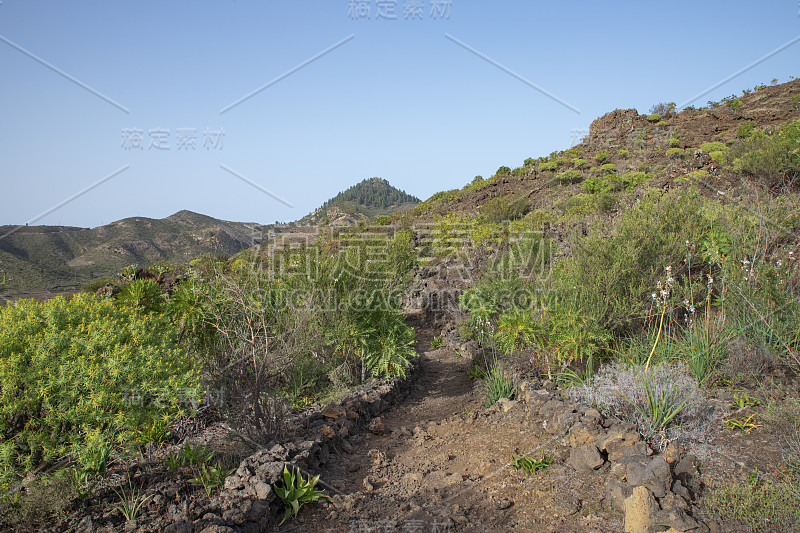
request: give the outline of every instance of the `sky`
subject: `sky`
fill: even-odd
[[[422,200],[439,191],[462,187],[477,175],[490,176],[501,166],[518,167],[528,157],[539,157],[574,145],[595,118],[616,108],[635,108],[642,114],[661,101],[700,106],[775,79],[785,83],[800,72],[800,5],[797,0],[660,2],[405,0],[180,1],[152,2],[0,0],[0,224],[38,224],[94,227],[132,216],[163,218],[184,208],[225,220],[264,223],[296,221],[339,192],[364,179],[378,176]]]

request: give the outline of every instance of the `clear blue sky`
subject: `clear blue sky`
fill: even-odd
[[[103,179],[107,180],[35,222],[90,227],[131,216],[164,217],[184,208],[224,219],[265,223],[298,219],[340,191],[365,178],[379,176],[423,199],[438,191],[460,187],[479,174],[489,177],[500,165],[519,166],[526,159],[570,147],[575,131],[587,129],[594,118],[617,107],[634,107],[643,113],[659,101],[685,102],[800,35],[800,6],[797,0],[743,1],[602,2],[575,0],[560,2],[455,0],[436,3],[449,12],[433,17],[433,0],[423,0],[421,16],[405,18],[412,0],[354,2],[342,0],[155,2],[1,0],[0,5],[0,174],[2,185],[0,224],[19,224],[33,219]],[[798,41],[694,102],[697,106],[777,78],[783,83],[800,72],[800,45]],[[339,46],[222,114],[224,109],[339,42]],[[351,11],[351,3],[370,7],[368,18]],[[382,4],[393,8],[395,19],[377,16]],[[511,70],[555,99],[497,67]],[[195,149],[179,149],[180,139],[195,143]],[[289,208],[263,191],[268,191],[294,206]]]

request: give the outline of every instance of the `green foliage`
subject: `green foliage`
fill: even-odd
[[[571,160],[572,165],[577,169],[583,169],[587,167],[589,163],[586,159],[576,157]]]
[[[511,175],[517,177],[523,177],[527,175],[528,173],[528,169],[524,167],[518,167],[513,170],[512,169]]]
[[[746,480],[739,479],[713,480],[711,483],[713,506],[715,512],[727,522],[739,523],[752,532],[765,533],[779,531],[788,531],[800,521],[800,498],[796,489],[792,486],[791,479],[783,480],[763,480],[757,473],[755,477],[751,476]]]
[[[162,421],[155,421],[149,429],[142,429],[137,432],[136,439],[140,444],[145,445],[149,443],[160,444],[164,443],[169,437],[170,433],[167,429],[167,425]]]
[[[511,169],[506,166],[502,166],[498,168],[499,169],[495,172],[495,176],[501,177],[503,176],[507,176],[511,174]]]
[[[701,145],[701,151],[708,153],[719,151],[725,152],[729,149],[723,142],[716,141],[712,142],[708,142]]]
[[[499,363],[494,363],[483,378],[484,379],[486,394],[486,406],[491,407],[502,398],[512,399],[516,390],[516,382],[510,372],[504,369]]]
[[[315,487],[319,480],[319,475],[312,478],[304,479],[302,474],[299,469],[293,468],[291,472],[285,464],[283,475],[283,482],[282,486],[273,486],[275,493],[283,502],[285,506],[285,514],[283,519],[280,524],[282,524],[290,517],[296,517],[302,507],[307,504],[319,501],[320,498],[331,501],[331,498]]]
[[[432,339],[431,346],[433,348],[441,348],[444,344],[441,337],[440,336],[436,336]]]
[[[600,169],[603,174],[612,174],[616,173],[616,165],[612,163],[608,163],[601,165]]]
[[[760,405],[760,401],[758,399],[750,397],[750,396],[744,393],[740,395],[734,395],[734,400],[731,404],[731,406],[737,409],[742,409],[746,407],[752,407]]]
[[[333,198],[325,202],[322,207],[326,209],[330,207],[347,203],[354,203],[362,206],[383,208],[410,203],[416,204],[420,202],[420,199],[406,193],[393,187],[385,180],[378,178],[366,179],[359,183],[338,194]]]
[[[669,157],[676,157],[680,158],[684,156],[686,154],[685,153],[684,149],[677,147],[671,147],[666,150],[666,155]]]
[[[572,169],[560,173],[556,175],[556,179],[561,183],[565,185],[570,184],[578,183],[582,181],[584,177],[581,171]]]
[[[545,454],[543,449],[540,459],[535,459],[527,455],[519,456],[512,454],[511,459],[511,466],[515,471],[523,470],[528,475],[537,473],[537,472],[546,468],[552,464],[553,456]]]
[[[123,287],[118,296],[117,301],[120,305],[129,309],[147,313],[160,311],[164,306],[165,302],[165,298],[158,283],[152,279],[146,278],[133,280]]]
[[[219,463],[215,466],[212,466],[202,463],[197,477],[188,480],[188,483],[202,485],[206,492],[207,496],[211,497],[213,490],[223,485],[225,478],[232,474],[236,469],[225,469],[221,467]]]
[[[550,171],[554,171],[558,168],[558,164],[555,162],[543,162],[539,164],[538,169],[541,172]]]
[[[650,110],[651,116],[656,114],[660,116],[667,117],[675,113],[676,106],[677,104],[673,102],[665,103],[667,102],[662,102],[656,104],[652,106]]]
[[[769,187],[778,188],[794,184],[800,176],[800,151],[798,147],[800,143],[800,120],[784,125],[777,134],[771,137],[755,132],[738,147],[734,151],[734,169],[764,179]]]
[[[624,159],[630,154],[630,151],[625,149],[620,149],[617,151],[617,155]]]
[[[727,159],[726,151],[713,151],[708,154],[711,159],[715,162],[722,165],[728,162],[728,157]]]
[[[192,466],[205,464],[212,459],[214,455],[214,451],[205,446],[194,446],[187,444],[183,449],[181,453],[181,465],[188,465]]]
[[[653,113],[649,115],[645,118],[650,122],[659,122],[662,118],[660,114],[658,113]]]
[[[0,445],[15,441],[17,447],[12,454],[1,454],[0,475],[6,478],[33,468],[42,460],[52,462],[70,453],[82,456],[112,441],[120,445],[134,442],[138,431],[181,414],[188,402],[200,399],[205,394],[200,378],[201,369],[176,342],[178,332],[166,316],[121,308],[106,300],[99,301],[89,294],[79,294],[68,300],[57,298],[43,302],[21,300],[0,309]]]
[[[595,158],[601,165],[605,163],[608,159],[610,157],[610,153],[608,151],[604,150],[596,154]]]
[[[518,349],[522,349],[535,346],[542,333],[538,323],[530,311],[523,309],[516,308],[505,312],[499,318],[497,322],[497,332],[495,337],[498,349],[507,355]]]
[[[575,302],[581,313],[604,329],[616,330],[640,315],[651,300],[650,295],[666,266],[683,264],[685,257],[685,241],[697,242],[710,226],[702,213],[703,201],[697,191],[672,190],[666,193],[651,190],[615,224],[575,241],[572,256],[556,264],[554,286],[555,292],[568,302]]]
[[[81,292],[84,292],[94,294],[100,289],[110,284],[114,285],[114,280],[110,277],[105,276],[95,279],[81,286]],[[2,287],[2,283],[0,283],[0,287]]]
[[[481,214],[487,218],[490,222],[501,222],[507,220],[514,220],[520,218],[525,215],[529,208],[529,201],[523,196],[518,196],[511,199],[505,196],[499,196],[494,198],[481,207]]]
[[[141,509],[151,496],[143,497],[139,489],[133,487],[132,481],[129,476],[128,480],[129,490],[126,494],[125,489],[117,490],[115,487],[114,491],[121,500],[121,505],[114,505],[113,507],[121,512],[127,521],[135,520]]]
[[[728,100],[726,103],[727,106],[732,108],[733,109],[738,109],[743,104],[741,100],[735,99],[731,99],[733,100]]]
[[[680,145],[681,142],[678,138],[674,138],[674,137],[667,140],[667,145],[671,147],[676,147]]]
[[[737,138],[742,139],[749,138],[752,134],[757,123],[755,121],[749,120],[740,126],[737,130]]]

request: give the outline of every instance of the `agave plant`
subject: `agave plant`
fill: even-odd
[[[296,517],[302,507],[309,503],[316,502],[321,498],[331,501],[331,498],[322,491],[316,488],[320,475],[310,478],[304,479],[301,472],[296,467],[289,471],[288,466],[284,464],[283,481],[283,486],[273,486],[275,493],[285,504],[285,514],[283,519],[279,525],[283,524],[290,516]]]

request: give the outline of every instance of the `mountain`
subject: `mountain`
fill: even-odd
[[[261,225],[226,221],[184,210],[163,219],[139,217],[128,218],[92,229],[61,226],[0,226],[0,270],[9,278],[6,284],[8,294],[16,295],[38,290],[59,291],[70,291],[97,277],[112,275],[130,264],[147,265],[160,261],[183,263],[203,254],[218,254],[231,255],[251,246],[261,239],[266,227]]]
[[[385,179],[374,177],[365,180],[349,188],[327,201],[319,208],[299,221],[298,225],[323,225],[346,226],[353,225],[362,220],[373,220],[377,218],[410,209],[420,203],[420,199],[394,187]]]

